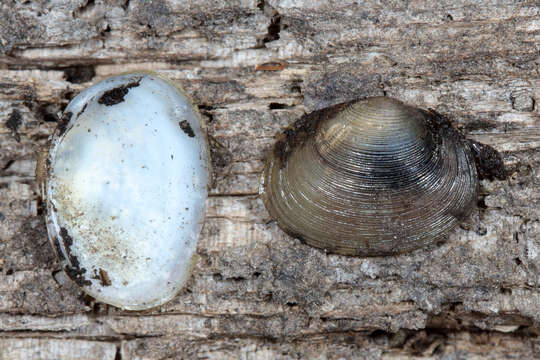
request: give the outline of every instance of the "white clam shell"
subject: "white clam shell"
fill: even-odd
[[[208,145],[199,114],[182,91],[164,79],[151,74],[127,74],[106,79],[82,92],[69,104],[64,113],[64,121],[54,135],[49,154],[48,177],[44,182],[47,201],[47,225],[49,236],[69,276],[79,284],[84,291],[98,300],[125,309],[136,310],[150,308],[164,303],[174,297],[187,280],[198,238],[202,229],[209,176]]]

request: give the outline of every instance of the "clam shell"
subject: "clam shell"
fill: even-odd
[[[66,108],[62,122],[53,136],[42,187],[46,196],[48,234],[66,272],[87,293],[98,300],[125,309],[136,310],[150,308],[164,303],[172,298],[185,284],[204,219],[205,202],[209,178],[208,147],[200,115],[183,92],[165,79],[149,74],[127,74],[106,79],[80,93]]]
[[[477,195],[477,175],[473,156],[464,138],[437,114],[415,108],[396,100],[385,97],[377,97],[338,105],[309,114],[301,118],[281,135],[267,161],[260,186],[260,194],[269,214],[285,232],[315,247],[339,254],[368,256],[401,253],[444,239],[447,234],[474,206]]]

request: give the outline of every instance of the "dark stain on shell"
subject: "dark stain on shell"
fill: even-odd
[[[98,99],[98,103],[106,106],[110,106],[118,104],[124,101],[124,97],[126,96],[129,91],[129,89],[135,87],[139,87],[141,79],[137,80],[139,81],[132,82],[126,85],[123,85],[107,91],[103,93],[103,95]]]
[[[87,107],[88,103],[85,103],[85,104],[81,110],[77,115],[77,118],[81,116],[83,114]]]
[[[53,242],[53,243],[57,256],[60,260],[61,261],[65,261],[66,259],[60,245],[60,240],[57,238],[55,238]]]
[[[81,268],[77,257],[70,252],[70,248],[73,243],[73,241],[71,237],[65,228],[61,227],[60,231],[60,235],[62,239],[64,247],[68,256],[68,259],[71,265],[67,264],[65,268],[68,275],[80,286],[91,285],[91,282],[84,277],[86,270],[85,268]]]
[[[62,238],[64,245],[65,243],[66,248],[68,248],[72,245],[73,241],[71,237],[68,233],[66,229],[63,226],[60,231],[60,234]]]
[[[66,265],[65,270],[69,277],[78,285],[82,287],[91,285],[92,283],[84,277],[84,273],[86,273],[86,269],[82,269],[77,267],[73,267],[69,265]]]
[[[65,133],[66,129],[67,131],[67,126],[73,114],[73,113],[69,111],[64,113],[59,121],[57,129],[58,133],[58,136],[60,136]]]
[[[99,271],[100,284],[105,287],[105,286],[109,286],[111,285],[111,281],[109,275],[108,277],[108,273],[104,270],[100,268]]]
[[[183,131],[185,133],[190,137],[195,137],[195,134],[192,128],[187,120],[182,120],[184,121],[180,121],[179,124],[180,127]]]

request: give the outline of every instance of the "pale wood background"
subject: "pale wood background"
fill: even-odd
[[[540,358],[540,55],[540,3],[536,0],[445,0],[439,1],[357,0],[189,0],[25,0],[2,0],[0,7],[0,359],[139,359],[198,358],[263,359],[362,358],[377,359]],[[54,129],[58,115],[77,92],[109,75],[137,69],[154,70],[173,78],[191,94],[207,119],[209,132],[232,152],[232,163],[218,170],[219,179],[209,199],[206,226],[198,247],[199,259],[189,286],[171,303],[149,312],[126,312],[91,301],[61,271],[48,242],[34,175],[36,153]],[[471,219],[454,231],[446,243],[396,257],[355,258],[324,254],[286,236],[271,222],[257,194],[259,172],[276,134],[304,112],[357,97],[385,94],[422,107],[431,107],[451,117],[467,136],[492,145],[501,152],[510,175],[507,181],[482,181],[480,199]],[[259,66],[280,61],[279,66]]]

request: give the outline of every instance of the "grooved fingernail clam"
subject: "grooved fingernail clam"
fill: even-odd
[[[164,303],[174,297],[187,281],[192,260],[204,220],[205,202],[209,180],[208,144],[201,117],[184,92],[165,79],[153,74],[133,73],[108,78],[82,92],[70,102],[54,135],[40,175],[42,190],[46,199],[48,233],[66,272],[84,291],[98,300],[125,309],[136,310],[150,308]]]
[[[470,143],[441,116],[435,112],[418,109],[388,97],[374,97],[338,105],[303,116],[280,136],[267,160],[260,188],[262,199],[270,215],[285,232],[315,247],[339,254],[367,256],[402,253],[443,239],[454,226],[470,212],[476,203],[478,179]]]

